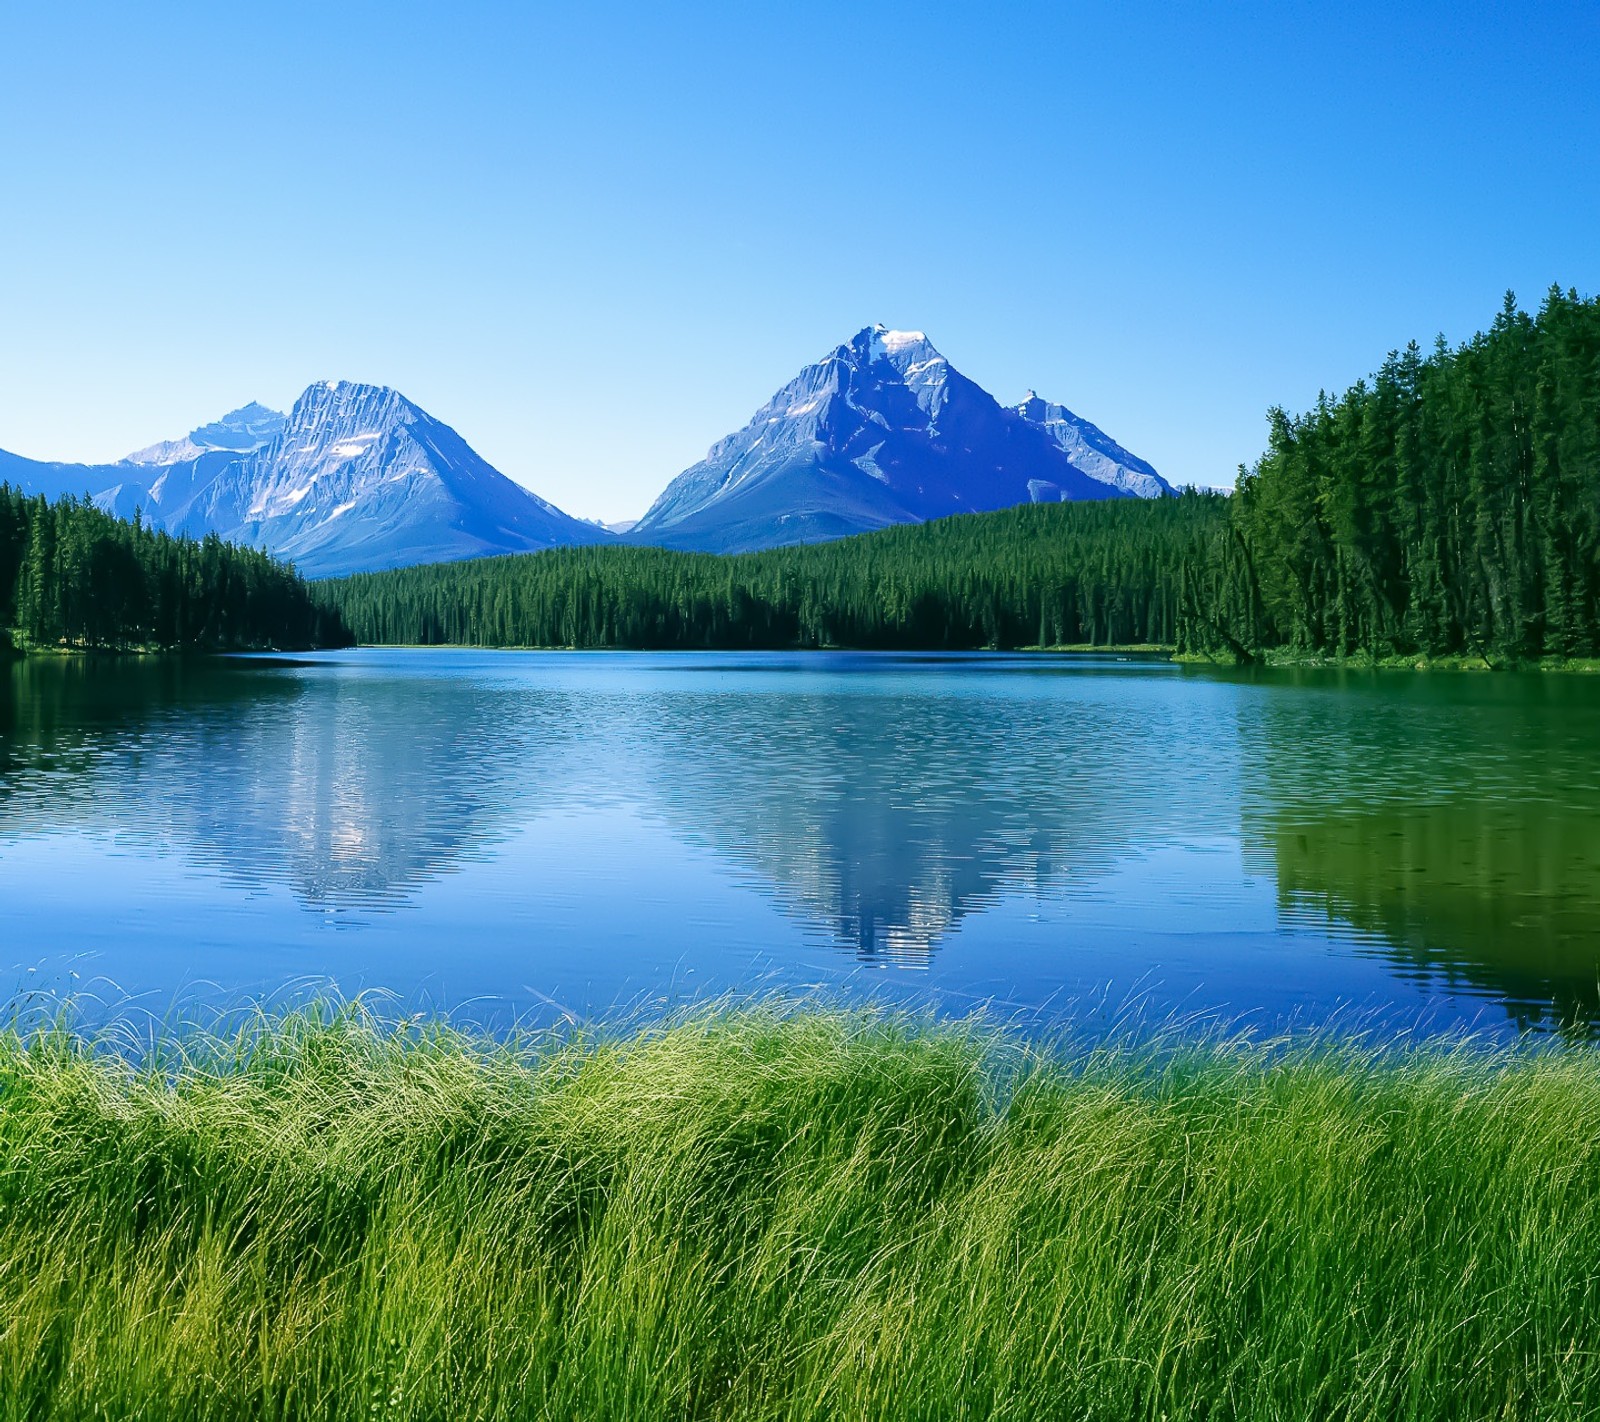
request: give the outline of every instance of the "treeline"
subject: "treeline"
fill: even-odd
[[[356,575],[315,586],[362,643],[663,648],[908,647],[951,649],[1073,644],[1180,643],[1192,639],[1192,567],[1205,563],[1228,518],[1227,499],[1219,495],[1188,493],[1173,499],[1039,505],[899,527],[837,541],[728,557],[631,546],[592,546]]]
[[[1156,643],[1248,659],[1272,648],[1317,655],[1482,655],[1495,661],[1600,655],[1600,302],[1552,289],[1536,316],[1520,311],[1511,297],[1491,328],[1461,347],[1393,352],[1374,377],[1298,416],[1270,411],[1268,450],[1253,468],[1240,468],[1237,494],[1024,507],[897,528],[835,542],[727,558],[622,546],[586,548],[363,575],[319,586],[361,642],[604,647],[1017,647],[1030,645]]]
[[[1332,654],[1474,654],[1505,660],[1600,654],[1600,302],[1552,289],[1535,317],[1519,310],[1510,294],[1491,329],[1454,351],[1440,341],[1426,358],[1414,344],[1390,355],[1376,375],[1297,418],[1272,410],[1268,451],[1253,469],[1242,470],[1232,513],[1233,533],[1209,574],[1209,596],[1218,620],[1250,648],[1282,646]]]
[[[226,543],[212,534],[200,540],[171,536],[103,513],[86,500],[67,498],[53,503],[0,484],[0,640],[35,648],[66,647],[233,650],[344,645],[350,640],[335,609],[311,597],[307,584],[290,568],[257,551]]]

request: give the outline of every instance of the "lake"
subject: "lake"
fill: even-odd
[[[959,1014],[978,1008],[1028,1026],[1193,1015],[1273,1027],[1344,1020],[1395,1028],[1592,1029],[1600,1009],[1600,681],[1573,676],[1219,671],[1130,658],[836,654],[639,654],[364,650],[277,661],[35,659],[0,669],[0,891],[5,907],[0,992],[86,995],[90,1003],[169,1014],[177,1005],[291,996],[328,983],[486,1022],[645,1013],[708,994],[812,991],[880,996]]]

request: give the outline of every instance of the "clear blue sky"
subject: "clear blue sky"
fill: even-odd
[[[576,514],[636,516],[669,478],[746,417],[799,368],[871,321],[924,329],[955,365],[1004,400],[1033,387],[1096,421],[1175,480],[1223,484],[1260,450],[1269,403],[1298,408],[1366,372],[1409,337],[1462,339],[1490,320],[1508,286],[1533,303],[1550,283],[1600,289],[1600,5],[1570,4],[865,4],[632,6],[611,4],[93,4],[0,2],[0,447],[36,457],[104,459],[183,431],[251,398],[284,408],[311,380],[335,376],[391,384],[458,429],[499,468]]]

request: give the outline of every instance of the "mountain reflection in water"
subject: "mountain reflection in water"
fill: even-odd
[[[1090,969],[1145,982],[1180,960],[1204,982],[1209,952],[1235,1003],[1253,991],[1276,1003],[1274,978],[1312,969],[1371,999],[1355,964],[1380,962],[1405,1000],[1494,1000],[1519,1025],[1592,1024],[1600,1014],[1600,687],[1580,679],[1203,673],[1152,662],[852,656],[702,656],[353,653],[286,666],[144,660],[19,662],[0,701],[0,887],[14,848],[73,833],[94,853],[172,862],[214,876],[222,893],[285,889],[304,910],[405,920],[445,880],[480,885],[513,923],[539,922],[549,906],[634,889],[654,895],[664,954],[705,951],[694,906],[707,884],[650,872],[651,844],[676,843],[693,872],[733,874],[814,937],[869,965],[934,967],[940,948],[989,915],[1035,957],[1030,982]],[[596,849],[577,847],[576,825],[596,825]]]
[[[647,698],[634,737],[649,750],[651,791],[678,834],[707,844],[760,876],[792,911],[830,929],[838,943],[864,956],[922,962],[963,918],[1018,892],[1034,895],[1068,884],[1081,892],[1134,848],[1153,824],[1167,837],[1225,831],[1230,816],[1213,801],[1206,778],[1175,778],[1163,767],[1176,731],[1169,709],[1128,715],[1122,681],[1085,677],[1072,701],[1029,696],[1026,684],[999,695],[972,695],[962,684],[884,689],[870,682],[811,692],[801,676],[792,692],[708,697],[691,690]]]

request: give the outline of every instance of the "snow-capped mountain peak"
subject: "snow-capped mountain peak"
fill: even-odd
[[[921,330],[893,330],[881,323],[865,327],[779,390],[745,427],[714,444],[704,460],[677,476],[628,536],[635,541],[728,552],[822,539],[896,523],[1040,500],[1116,497],[1139,491],[1099,476],[1109,456],[1089,471],[1076,465],[1053,431],[1019,410],[1009,410],[954,368]]]
[[[388,386],[327,379],[309,386],[294,404],[275,442],[238,462],[212,492],[205,514],[209,523],[234,518],[249,542],[263,542],[315,574],[603,540],[592,524],[568,516],[494,469],[455,431]]]
[[[55,495],[92,490],[99,505],[127,517],[138,507],[152,526],[197,536],[213,532],[293,560],[306,574],[317,576],[611,539],[599,526],[572,518],[491,467],[459,434],[389,387],[326,379],[306,388],[286,416],[252,403],[218,421],[110,466],[43,465],[0,454],[0,472],[24,487]]]
[[[912,347],[925,346],[932,350],[924,332],[891,330],[879,323],[861,334],[869,336],[868,346],[871,360],[899,354]]]

